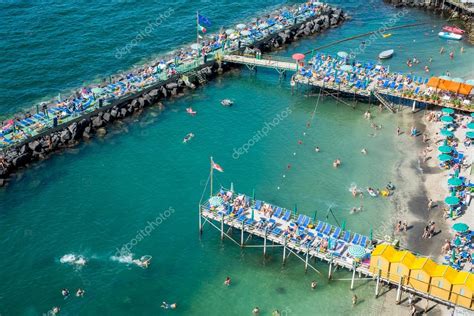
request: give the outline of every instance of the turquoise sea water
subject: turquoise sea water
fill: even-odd
[[[61,306],[61,315],[136,315],[169,314],[160,309],[161,301],[178,302],[178,310],[168,312],[174,315],[249,315],[254,306],[259,306],[265,316],[278,308],[289,315],[372,314],[379,303],[373,299],[373,283],[358,282],[356,292],[362,302],[352,309],[348,280],[327,281],[327,266],[319,262],[314,264],[321,274],[305,273],[303,263],[292,257],[282,268],[280,250],[272,249],[265,261],[259,249],[241,249],[228,241],[221,242],[217,231],[206,225],[203,236],[199,239],[197,207],[208,176],[210,155],[226,170],[216,175],[215,185],[228,187],[233,180],[236,190],[250,194],[254,188],[257,197],[288,208],[298,207],[299,212],[325,219],[330,207],[338,221],[345,220],[348,228],[365,234],[381,225],[393,209],[389,200],[377,199],[354,200],[348,189],[352,185],[381,187],[393,178],[393,167],[400,158],[394,150],[398,116],[374,111],[375,121],[384,128],[376,133],[362,116],[368,105],[359,104],[355,110],[326,98],[318,103],[300,91],[292,94],[288,82],[279,82],[274,72],[260,70],[256,76],[245,71],[229,73],[181,98],[165,102],[165,111],[152,108],[122,124],[115,126],[104,139],[96,139],[60,154],[19,173],[14,181],[0,193],[0,314],[5,315],[36,315],[47,312],[52,306]],[[1,4],[3,56],[0,65],[6,70],[0,80],[0,109],[2,113],[15,111],[47,95],[51,96],[120,69],[126,69],[149,56],[172,49],[176,43],[185,44],[194,38],[193,14],[198,8],[218,25],[241,19],[278,2],[227,2],[217,5],[207,1],[162,3],[152,2],[114,1],[92,6],[85,3],[61,4],[52,2]],[[473,50],[466,43],[464,56],[458,53],[462,43],[445,43],[431,33],[434,25],[443,25],[437,17],[418,11],[409,11],[398,24],[429,21],[429,26],[394,31],[391,38],[378,40],[360,56],[371,60],[382,50],[395,46],[397,53],[390,62],[394,70],[407,71],[404,61],[413,56],[425,61],[433,55],[432,72],[441,73],[449,69],[454,76],[469,77]],[[353,35],[377,29],[388,18],[399,11],[380,4],[370,7],[365,1],[344,4],[354,18],[339,28],[291,46],[279,54],[288,55]],[[126,44],[155,16],[172,5],[176,6],[176,15],[119,61],[114,57],[115,49]],[[117,249],[137,238],[142,229],[148,234],[132,247],[133,256],[152,255],[152,266],[147,270],[113,260]],[[239,158],[232,157],[234,149],[242,146],[269,122],[289,108],[292,112]],[[82,255],[89,261],[85,267],[77,268],[59,261],[66,254]],[[86,290],[86,297],[62,299],[60,290],[67,287],[72,293],[78,286]],[[437,53],[441,45],[458,50],[454,60]],[[156,227],[148,224],[170,208],[174,211]],[[225,97],[237,100],[233,108],[223,108],[218,102]],[[359,41],[330,48],[325,51],[348,50]],[[365,209],[361,213],[350,215],[349,209],[362,203]],[[181,140],[190,131],[197,136],[185,145]],[[340,169],[332,169],[332,161],[338,157],[343,163]],[[349,272],[337,271],[335,279],[350,278]],[[199,113],[194,118],[184,111],[190,105]],[[316,106],[316,114],[310,129],[305,126]],[[229,274],[234,283],[228,289],[222,283]],[[311,291],[309,285],[314,278],[319,282],[318,290]],[[361,148],[368,148],[368,156],[360,154]],[[313,152],[316,145],[322,149],[320,153]],[[335,224],[335,219],[329,215],[328,221]],[[421,64],[414,71],[422,72]]]

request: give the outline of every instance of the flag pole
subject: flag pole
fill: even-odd
[[[196,43],[199,44],[199,14],[197,10],[196,12],[196,35],[197,35],[196,39]]]
[[[212,197],[213,191],[213,158],[211,155],[210,160],[211,164],[210,165],[210,197]]]

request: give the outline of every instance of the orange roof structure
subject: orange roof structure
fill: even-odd
[[[436,89],[438,89],[453,92],[458,94],[469,95],[474,87],[474,86],[467,84],[453,81],[436,77],[431,77],[428,82],[427,85]]]

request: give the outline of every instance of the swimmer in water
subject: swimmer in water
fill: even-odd
[[[336,159],[333,163],[333,167],[337,168],[338,167],[340,166],[341,162],[339,159]]]
[[[454,53],[452,50],[449,54],[450,59],[454,59]]]
[[[162,303],[161,307],[165,309],[175,309],[177,308],[177,304],[175,303],[169,304],[165,302],[162,302]]]
[[[464,53],[464,46],[462,46],[460,50],[461,54]]]
[[[144,259],[143,256],[140,260],[136,259],[132,260],[132,262],[139,266],[143,268],[148,268],[150,264],[151,259]]]
[[[76,297],[83,297],[85,293],[85,291],[83,289],[79,288],[76,292]]]
[[[60,311],[60,308],[55,306],[56,307],[53,307],[51,311],[53,315],[57,315]]]
[[[366,155],[367,153],[367,151],[364,147],[361,151],[362,154]]]
[[[229,276],[227,276],[225,282],[224,280],[224,285],[229,286],[231,284],[231,280]]]
[[[316,147],[315,148],[315,152],[320,152],[320,148],[318,146]]]
[[[317,283],[314,279],[311,283],[311,287],[314,291],[315,290],[317,286]]]
[[[441,54],[443,54],[445,49],[444,48],[443,46],[442,46],[439,52]]]
[[[69,292],[68,289],[64,288],[64,290],[63,288],[61,292],[63,296],[65,298],[67,298],[69,296]]]
[[[258,315],[260,312],[260,311],[259,307],[255,307],[252,311],[252,312],[254,315]]]

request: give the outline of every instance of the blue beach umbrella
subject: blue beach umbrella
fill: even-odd
[[[446,204],[451,206],[458,205],[460,201],[460,199],[455,196],[450,196],[446,198],[445,201]]]
[[[462,185],[463,183],[462,179],[453,177],[453,178],[448,179],[448,185],[457,187],[458,186]]]
[[[468,81],[467,79],[465,83],[470,85],[474,85],[474,79],[469,79]]]
[[[453,137],[454,135],[454,133],[446,129],[441,129],[440,134],[443,136],[449,137]]]
[[[442,111],[442,113],[447,114],[453,114],[454,112],[455,111],[451,108],[443,108]]]
[[[349,254],[353,257],[358,259],[363,258],[366,254],[365,248],[359,245],[351,245],[348,249]]]
[[[448,116],[442,116],[441,119],[442,122],[447,123],[452,123],[454,119],[452,118],[454,117]]]
[[[471,122],[467,124],[467,128],[472,129],[474,129],[474,122]]]
[[[438,159],[442,162],[450,161],[452,158],[453,157],[447,154],[442,154],[438,156]]]
[[[452,228],[453,230],[459,233],[464,233],[468,231],[469,230],[469,226],[467,224],[463,223],[457,223],[452,226]]]
[[[438,149],[441,153],[450,153],[452,151],[452,147],[443,145],[444,146],[439,146]]]
[[[474,131],[470,131],[466,133],[466,135],[467,137],[472,139],[473,137],[474,139]]]

